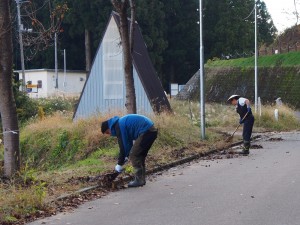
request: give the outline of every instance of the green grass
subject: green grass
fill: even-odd
[[[288,66],[299,66],[300,58],[300,52],[289,52],[291,53],[286,53],[268,56],[262,56],[258,57],[258,66],[261,67]],[[254,55],[253,57],[225,60],[210,60],[206,63],[205,67],[253,67],[255,62],[253,61],[255,60]]]
[[[76,170],[80,171],[84,171],[84,174],[98,174],[106,170],[110,167],[111,169],[113,166],[113,162],[117,159],[119,151],[117,147],[114,148],[108,149],[106,149],[102,148],[97,150],[89,155],[87,158],[79,160],[69,165],[69,166],[65,165],[65,170],[66,169]],[[63,172],[64,168],[61,168]]]

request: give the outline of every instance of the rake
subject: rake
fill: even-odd
[[[227,138],[226,141],[227,142],[231,142],[233,139],[233,137],[235,133],[238,129],[240,127],[241,123],[240,123],[236,128],[232,134],[232,135]],[[244,120],[248,114],[248,111],[242,119],[241,122],[244,121]]]

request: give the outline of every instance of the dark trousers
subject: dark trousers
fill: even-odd
[[[149,150],[156,139],[157,137],[158,132],[156,128],[153,126],[146,132],[138,137],[134,143],[132,148],[130,152],[130,160],[134,168],[144,168],[145,166],[145,160]]]
[[[250,116],[249,116],[244,120],[243,131],[243,140],[247,142],[250,142],[251,136],[252,135],[252,131],[254,123],[254,116],[252,115]]]

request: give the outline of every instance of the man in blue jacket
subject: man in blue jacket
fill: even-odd
[[[157,137],[158,132],[153,123],[150,119],[142,115],[134,114],[129,114],[122,117],[115,116],[110,119],[106,121],[102,122],[101,129],[102,133],[117,137],[120,151],[119,153],[118,162],[114,169],[118,172],[122,172],[124,163],[126,158],[129,157],[133,167],[135,171],[135,178],[133,181],[129,182],[128,187],[137,187],[142,186],[146,184],[145,177],[146,170],[145,169],[145,160],[149,150]]]
[[[254,118],[250,105],[250,101],[246,98],[244,98],[238,95],[231,95],[228,99],[227,101],[234,105],[237,113],[241,116],[240,117],[239,123],[244,125],[243,126],[243,140],[244,144],[243,149],[241,153],[243,155],[248,155],[249,153],[250,145],[250,141],[252,133],[252,131],[254,123]]]

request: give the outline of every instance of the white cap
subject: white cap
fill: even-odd
[[[227,101],[231,101],[233,99],[237,99],[241,97],[238,95],[231,95],[228,99]]]

